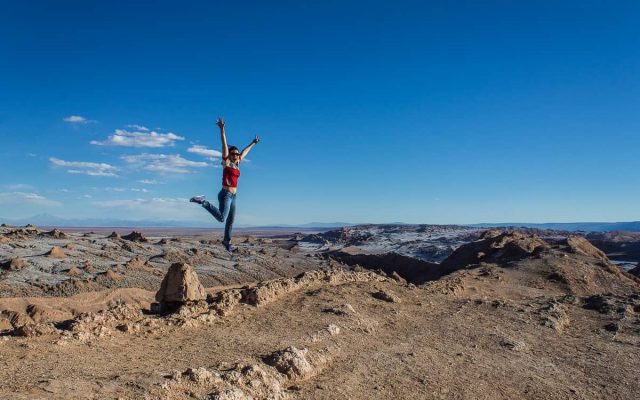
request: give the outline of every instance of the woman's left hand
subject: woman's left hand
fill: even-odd
[[[258,144],[260,140],[258,135],[257,134],[253,140],[253,143],[256,144]]]

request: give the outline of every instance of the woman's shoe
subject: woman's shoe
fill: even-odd
[[[201,196],[203,195],[199,196],[195,196],[193,197],[188,201],[193,202],[198,204],[202,204],[205,200],[205,196]]]
[[[236,250],[236,247],[230,244],[232,243],[229,242],[222,242],[222,243],[227,251],[231,253]]]

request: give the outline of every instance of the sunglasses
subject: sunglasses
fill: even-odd
[[[238,156],[241,154],[239,153],[230,153],[231,156]]]

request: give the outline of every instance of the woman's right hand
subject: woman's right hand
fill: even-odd
[[[221,130],[224,129],[225,125],[223,118],[219,117],[216,122],[216,124]]]

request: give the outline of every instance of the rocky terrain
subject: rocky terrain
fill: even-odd
[[[434,262],[439,262],[443,260],[462,244],[477,239],[483,230],[476,228],[452,225],[392,225],[362,225],[346,227],[316,234],[300,235],[296,238],[301,248],[308,250],[321,251],[331,251],[340,250],[344,252],[355,254],[384,254],[393,253],[412,258]]]
[[[610,258],[624,260],[631,264],[640,262],[640,232],[632,232],[612,231],[614,232],[589,233],[586,237],[589,241],[608,254]]]
[[[41,231],[34,227],[2,227],[0,261],[2,265],[0,311],[0,398],[247,399],[423,398],[428,399],[634,399],[640,390],[640,279],[614,265],[605,253],[580,236],[537,235],[532,232],[468,231],[469,239],[453,246],[439,262],[372,250],[367,245],[396,233],[387,232],[380,238],[337,234],[275,238],[240,238],[238,254],[232,257],[220,250],[217,238],[147,238],[137,233],[121,236]],[[409,250],[410,242],[387,245]]]
[[[440,263],[461,245],[477,239],[485,229],[473,227],[450,225],[435,225],[387,224],[385,225],[362,225],[346,227],[325,232],[296,236],[297,242],[302,249],[336,253],[337,257],[348,255],[357,255],[377,256],[370,259],[386,259],[395,257],[408,263],[415,262],[408,259]],[[640,232],[616,232],[589,233],[586,237],[595,245],[606,253],[611,260],[625,270],[633,269],[640,260]],[[535,235],[551,243],[557,243],[576,233],[560,230],[512,227],[505,230]]]
[[[250,236],[237,236],[234,240],[239,249],[232,257],[221,247],[219,235],[208,235],[168,237],[147,237],[143,234],[135,231],[128,234],[65,232],[55,229],[46,232],[33,226],[19,227],[2,226],[0,230],[0,297],[25,296],[65,296],[108,288],[138,288],[156,291],[168,267],[174,262],[183,261],[194,265],[201,280],[207,287],[245,283],[296,275],[304,271],[315,269],[326,262],[299,252],[297,248],[287,240]]]

